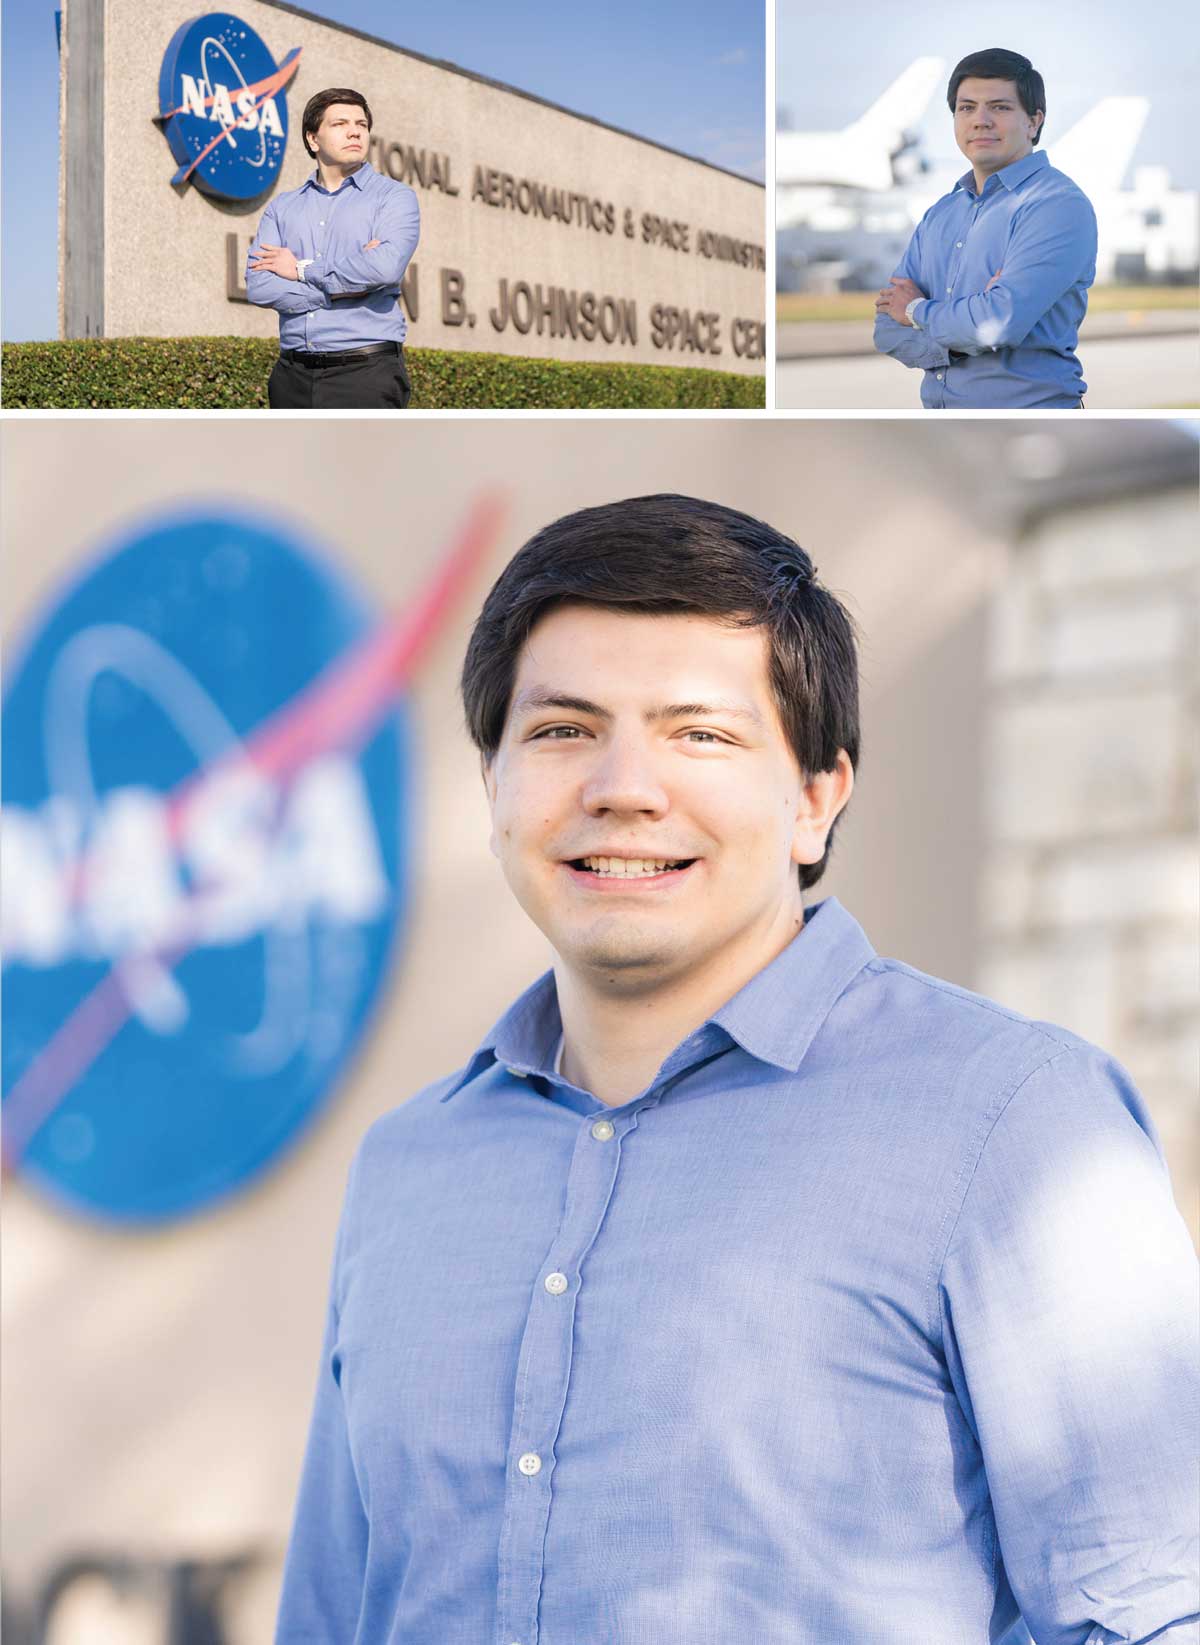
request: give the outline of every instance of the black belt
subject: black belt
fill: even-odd
[[[399,353],[401,345],[394,341],[362,345],[358,349],[336,352],[320,353],[280,349],[280,358],[285,362],[311,368],[358,363],[383,353]]]

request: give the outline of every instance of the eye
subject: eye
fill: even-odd
[[[581,728],[568,725],[557,725],[542,729],[532,734],[530,740],[573,740],[582,734]]]
[[[683,734],[689,739],[702,739],[709,743],[716,744],[723,744],[726,740],[710,730],[698,729],[692,729]]]

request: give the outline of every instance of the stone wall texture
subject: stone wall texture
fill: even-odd
[[[1200,935],[1196,712],[1200,651],[1200,588],[1193,493],[1183,489],[1049,514],[1024,535],[994,601],[991,629],[991,704],[986,815],[991,823],[985,874],[980,989],[1031,1015],[1055,1020],[1109,1049],[1128,1068],[1154,1114],[1171,1166],[1177,1201],[1197,1237],[1197,1056],[1200,1034],[1197,960]]]

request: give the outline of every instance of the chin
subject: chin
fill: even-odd
[[[679,968],[682,957],[676,944],[667,939],[665,933],[611,928],[585,934],[564,945],[563,953],[574,965],[605,976],[610,984],[623,985],[634,991],[651,981],[658,982]]]

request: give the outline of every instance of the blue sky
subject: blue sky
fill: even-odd
[[[439,57],[747,175],[763,178],[765,8],[760,0],[611,0],[601,8],[541,3],[535,0],[439,0],[436,5],[407,8],[381,0],[318,0],[304,9],[427,55]],[[4,0],[2,17],[3,243],[3,338],[16,341],[57,335],[58,64],[52,0]]]
[[[1047,147],[1104,95],[1136,95],[1150,98],[1151,108],[1131,165],[1167,165],[1175,188],[1200,189],[1200,147],[1195,138],[1195,67],[1200,49],[1200,15],[1187,0],[1088,0],[1087,5],[1055,6],[1044,0],[1010,0],[984,17],[971,7],[947,7],[943,0],[907,0],[899,10],[878,0],[838,0],[835,27],[825,16],[815,28],[812,0],[777,0],[777,105],[790,113],[795,130],[839,129],[862,113],[914,57],[926,55],[942,56],[950,67],[970,52],[998,45],[1026,54],[1044,76],[1047,94]],[[932,160],[963,167],[944,100],[935,96],[925,120],[926,151]]]

